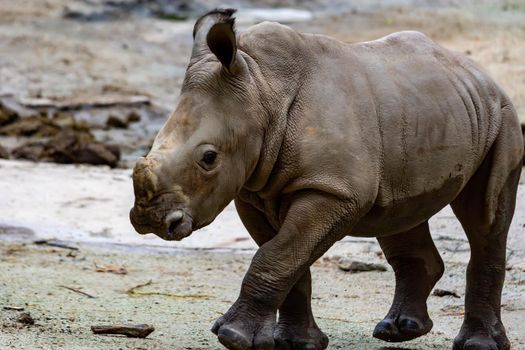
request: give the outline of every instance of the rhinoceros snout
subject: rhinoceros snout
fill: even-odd
[[[181,240],[191,234],[193,230],[193,217],[183,209],[174,210],[166,215],[165,219],[161,222],[154,220],[148,215],[148,211],[136,206],[130,210],[130,220],[135,230],[140,234],[144,234],[153,233],[161,238],[165,240]]]

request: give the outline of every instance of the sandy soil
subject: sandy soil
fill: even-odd
[[[133,248],[99,246],[80,244],[78,251],[25,244],[0,242],[0,307],[21,307],[35,318],[35,325],[29,326],[15,322],[21,311],[3,310],[0,315],[0,349],[219,349],[219,344],[209,329],[214,320],[227,310],[236,297],[243,274],[247,268],[250,255],[227,252],[223,253],[149,249],[138,252]],[[321,261],[313,266],[314,291],[313,296],[313,307],[320,326],[330,337],[330,349],[448,349],[461,323],[463,311],[463,296],[465,263],[448,263],[446,274],[437,287],[458,291],[462,298],[432,296],[429,300],[429,307],[435,326],[430,334],[418,340],[392,346],[370,337],[376,322],[382,318],[388,309],[394,288],[392,271],[351,274],[340,271],[331,262]],[[514,349],[525,349],[524,312],[525,270],[513,267],[508,272],[503,299],[503,317]],[[156,331],[144,340],[130,339],[118,336],[94,336],[89,326],[113,323],[147,323],[155,325]],[[95,272],[95,267],[109,264],[126,267],[128,275]],[[151,280],[152,284],[139,290],[151,293],[172,293],[172,295],[150,295],[130,296],[125,291]],[[61,286],[76,288],[95,297],[90,298],[66,289]]]
[[[255,248],[231,206],[211,225],[181,242],[165,242],[153,236],[138,236],[128,223],[127,215],[132,199],[130,171],[82,166],[68,166],[9,161],[0,161],[0,192],[3,196],[0,204],[0,307],[22,307],[36,318],[36,326],[23,326],[15,321],[21,311],[2,310],[0,318],[0,349],[104,349],[111,348],[134,349],[215,349],[219,346],[209,329],[210,325],[236,298],[241,281]],[[340,256],[367,262],[386,263],[375,240],[347,237],[335,245],[314,267],[314,307],[320,323],[332,339],[330,349],[387,349],[385,344],[370,337],[373,326],[387,311],[394,287],[392,271],[346,274],[326,260]],[[469,253],[467,240],[450,210],[446,208],[431,220],[431,231],[448,269],[437,287],[458,292],[461,299],[430,297],[429,305],[436,326],[430,335],[398,347],[406,349],[448,349],[461,323],[464,292],[464,273]],[[525,223],[525,177],[520,185],[515,218],[510,232],[508,250],[508,272],[503,298],[503,316],[515,349],[525,348],[525,331],[522,326],[525,319],[525,242],[522,237]],[[99,323],[152,323],[158,329],[146,340],[135,340],[113,336],[109,337],[91,335],[89,327]],[[127,289],[150,280],[154,281],[144,291],[181,294],[177,297],[157,295],[133,297],[126,294]],[[80,248],[79,251],[35,245],[34,240],[47,239]],[[127,276],[95,272],[95,268],[109,265],[121,266],[128,270]],[[77,288],[97,297],[91,299],[60,286]]]
[[[130,169],[111,169],[103,167],[48,164],[37,164],[25,161],[0,160],[0,192],[2,196],[0,203],[0,227],[4,227],[5,234],[0,235],[0,239],[54,239],[72,242],[86,242],[182,248],[201,249],[223,249],[252,250],[256,247],[239,219],[232,203],[216,218],[213,223],[180,242],[167,242],[151,234],[142,236],[135,232],[128,219],[128,213],[134,201]],[[431,229],[443,248],[455,253],[454,258],[463,262],[468,258],[465,239],[460,226],[448,206],[432,218],[430,222]],[[510,229],[509,240],[510,263],[514,264],[525,258],[525,241],[523,237],[525,222],[525,184],[519,187],[516,214]],[[372,256],[379,248],[373,239],[361,239],[348,237],[337,243],[328,254],[368,254]],[[521,181],[525,183],[525,176]]]

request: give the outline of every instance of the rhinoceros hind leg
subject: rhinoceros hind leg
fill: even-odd
[[[433,324],[428,315],[426,301],[432,289],[444,272],[443,262],[431,238],[427,221],[410,230],[391,236],[378,238],[379,243],[395,273],[396,281],[395,296],[391,307],[386,317],[375,326],[373,336],[379,339],[390,342],[400,342],[410,340],[428,333],[432,328]]]
[[[293,287],[279,309],[279,320],[274,333],[275,345],[275,350],[323,350],[327,348],[329,342],[328,338],[320,329],[317,325],[314,319],[311,308],[311,275],[309,269]]]
[[[458,350],[484,349],[491,350],[510,350],[510,344],[501,321],[501,295],[505,275],[506,243],[507,235],[514,211],[516,195],[521,167],[519,159],[512,159],[510,151],[505,152],[502,141],[497,141],[481,166],[452,205],[455,214],[461,223],[467,235],[471,249],[471,256],[467,269],[467,283],[465,301],[465,315],[463,324],[459,333],[455,339],[453,349]],[[506,136],[503,140],[510,140]]]

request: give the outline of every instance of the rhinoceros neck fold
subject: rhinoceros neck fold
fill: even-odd
[[[291,112],[296,106],[296,99],[299,94],[300,89],[300,85],[294,87],[288,86],[287,91],[281,91],[277,90],[266,81],[263,73],[255,67],[256,63],[248,58],[246,61],[250,67],[251,74],[259,81],[258,88],[263,92],[261,95],[261,101],[266,110],[266,119],[263,140],[257,163],[242,188],[251,192],[258,192],[263,190],[266,186],[273,172],[279,156],[281,152],[281,148],[286,134]],[[282,86],[280,83],[276,85]]]
[[[265,123],[264,137],[257,164],[245,184],[244,189],[253,192],[260,192],[266,187],[277,162],[286,133],[290,115],[297,105],[296,99],[300,92],[312,69],[313,63],[306,43],[300,34],[288,27],[275,23],[264,22],[238,34],[239,35],[238,50],[242,53],[251,75],[257,85],[261,102],[266,110],[267,119]]]
[[[263,189],[266,185],[273,171],[278,158],[286,130],[286,118],[275,118],[276,120],[268,123],[267,128],[264,134],[264,138],[257,163],[253,171],[244,185],[244,189],[245,189],[251,192],[257,192]]]

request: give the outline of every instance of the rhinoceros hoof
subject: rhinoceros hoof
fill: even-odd
[[[374,337],[388,342],[401,342],[410,340],[421,336],[429,332],[432,328],[433,324],[429,317],[423,320],[411,317],[401,317],[397,319],[386,318],[378,323],[375,328],[373,334]]]
[[[480,327],[477,321],[478,326],[474,325],[470,328],[468,321],[465,321],[459,334],[454,341],[453,350],[510,350],[510,343],[506,335],[502,324],[498,321],[490,324],[495,325],[489,330],[483,328],[485,327]]]
[[[270,318],[257,320],[253,318],[249,318],[243,319],[242,317],[238,318],[228,313],[226,315],[218,319],[212,328],[212,332],[216,334],[220,343],[230,350],[274,350],[273,330],[275,321]]]
[[[327,348],[329,342],[328,338],[317,326],[313,327],[296,327],[289,325],[278,325],[274,333],[275,346],[275,350],[323,350]]]

